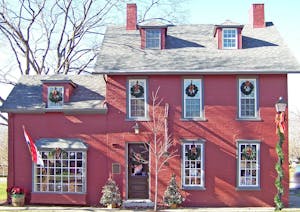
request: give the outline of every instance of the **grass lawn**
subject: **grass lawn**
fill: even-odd
[[[6,191],[7,184],[5,180],[4,182],[0,181],[0,202],[6,200],[7,196]]]

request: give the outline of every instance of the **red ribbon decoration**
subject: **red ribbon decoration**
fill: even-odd
[[[284,134],[285,128],[284,121],[285,123],[285,116],[284,112],[283,112],[276,114],[275,120],[276,126],[276,133],[280,133],[279,132],[283,134]]]

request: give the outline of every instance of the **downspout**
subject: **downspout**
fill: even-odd
[[[7,188],[9,188],[14,185],[15,185],[15,160],[14,156],[15,157],[14,132],[14,115],[10,113],[8,115],[8,167],[7,186]]]

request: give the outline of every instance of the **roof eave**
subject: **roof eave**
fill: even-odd
[[[203,69],[201,70],[102,70],[97,72],[93,72],[93,74],[97,74],[116,75],[166,75],[164,74],[173,75],[192,75],[197,74],[214,75],[218,75],[223,74],[221,75],[232,74],[281,74],[296,73],[300,73],[300,69],[298,70],[268,70],[264,69],[254,70],[217,70],[207,69]]]
[[[108,110],[107,106],[102,108],[96,108],[98,109],[92,108],[88,108],[80,109],[76,108],[70,109],[62,109],[54,108],[56,109],[48,108],[37,109],[31,108],[24,108],[20,109],[10,108],[0,108],[0,111],[4,113],[24,114],[41,114],[54,112],[58,112],[66,114],[107,114]]]

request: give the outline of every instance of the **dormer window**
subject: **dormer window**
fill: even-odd
[[[138,24],[138,29],[140,30],[141,40],[141,48],[144,49],[164,49],[166,48],[166,44],[167,30],[169,26],[173,26],[168,21],[161,19],[149,19]]]
[[[47,102],[48,108],[61,108],[63,106],[64,100],[64,87],[62,86],[49,86],[48,89],[48,98]]]
[[[237,49],[237,29],[235,28],[223,28],[223,49]]]
[[[144,30],[146,31],[146,48],[149,49],[161,49],[161,29],[148,29]]]
[[[214,37],[216,37],[217,45],[218,49],[242,49],[242,30],[244,26],[240,24],[232,22],[233,21],[228,20],[227,21],[219,25],[215,25],[214,32]]]

